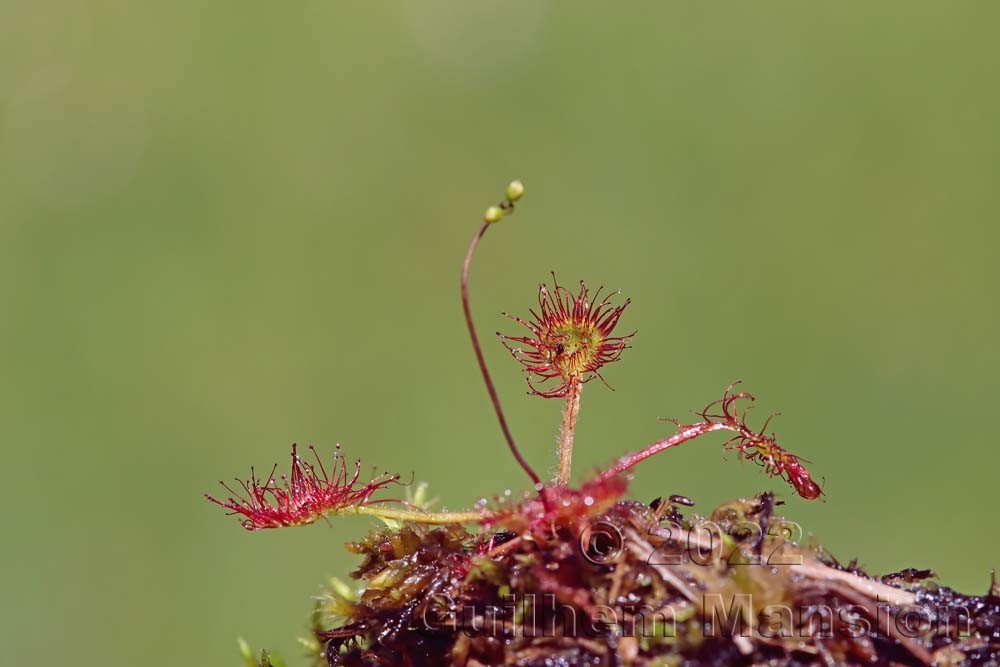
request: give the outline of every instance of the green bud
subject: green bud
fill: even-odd
[[[485,221],[490,224],[495,223],[502,219],[504,215],[504,211],[498,206],[491,206],[485,211],[484,218]]]
[[[515,180],[508,185],[506,191],[506,197],[509,202],[517,202],[523,195],[525,189],[523,183],[519,180]]]

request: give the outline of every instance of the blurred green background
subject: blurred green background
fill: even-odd
[[[491,335],[503,310],[525,313],[550,268],[564,280],[620,287],[634,300],[621,326],[640,330],[633,349],[605,375],[618,391],[588,385],[577,439],[579,475],[672,431],[656,417],[687,414],[740,378],[762,398],[760,412],[782,410],[774,429],[826,482],[827,502],[805,503],[708,442],[679,449],[643,465],[632,487],[637,498],[686,493],[706,512],[723,500],[771,487],[789,500],[785,510],[838,556],[880,573],[910,566],[935,568],[948,586],[981,593],[1000,558],[996,529],[999,234],[1000,98],[996,3],[663,3],[629,11],[587,3],[389,3],[347,7],[331,2],[95,3],[0,3],[0,428],[5,474],[0,629],[6,664],[235,665],[237,635],[297,658],[313,596],[328,575],[345,575],[356,563],[340,546],[366,531],[368,519],[251,535],[202,498],[219,480],[287,461],[290,442],[310,443],[427,480],[443,505],[455,509],[527,483],[501,440],[462,325],[457,283],[461,256],[484,208],[517,176],[529,187],[519,213],[488,235],[473,274],[474,309],[515,434],[536,467],[551,465],[560,403],[525,397],[522,374]]]

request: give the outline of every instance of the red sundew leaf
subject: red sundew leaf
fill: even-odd
[[[732,393],[733,385],[728,388],[722,398],[709,404],[699,414],[703,421],[692,424],[684,424],[672,419],[679,430],[676,434],[652,444],[637,452],[624,456],[613,466],[601,474],[601,478],[622,474],[650,456],[711,432],[728,431],[736,433],[723,445],[725,449],[736,451],[744,458],[760,465],[769,476],[782,478],[793,487],[800,496],[806,499],[816,499],[823,495],[822,489],[811,477],[810,473],[802,464],[804,460],[779,446],[774,436],[765,433],[768,422],[758,431],[751,429],[745,422],[748,407],[738,412],[737,405],[740,401],[754,402],[755,396],[745,392]],[[711,412],[714,408],[719,412]]]
[[[359,460],[355,461],[353,472],[349,472],[346,460],[338,448],[333,457],[333,464],[328,474],[314,447],[309,447],[316,460],[316,465],[306,462],[297,455],[297,446],[293,443],[291,456],[292,460],[290,475],[275,479],[276,465],[264,482],[257,478],[252,467],[249,480],[236,480],[242,491],[235,491],[224,482],[219,482],[231,495],[225,502],[205,493],[208,500],[245,517],[241,525],[251,531],[272,528],[310,524],[330,514],[337,514],[369,503],[376,492],[392,484],[400,484],[398,474],[381,473],[365,483],[360,483],[361,464]]]
[[[752,403],[756,397],[746,392],[731,393],[731,385],[720,400],[708,405],[700,414],[707,423],[724,423],[737,434],[724,444],[727,449],[738,451],[741,456],[760,465],[769,476],[782,478],[792,486],[800,496],[806,499],[817,499],[823,494],[822,489],[812,480],[809,472],[802,464],[803,459],[779,446],[774,435],[765,434],[770,416],[759,431],[754,431],[745,423],[746,409],[741,413],[736,412],[736,401],[745,400]],[[709,410],[718,404],[721,408],[721,414],[709,414]]]
[[[507,315],[530,331],[531,335],[520,337],[497,334],[506,348],[525,369],[530,393],[547,398],[566,397],[572,383],[584,383],[600,376],[600,370],[604,365],[618,360],[635,332],[624,336],[612,336],[613,332],[630,300],[618,306],[611,305],[611,300],[618,292],[609,293],[599,301],[601,288],[591,297],[584,282],[580,281],[580,291],[576,296],[558,283],[553,273],[553,286],[551,290],[543,284],[539,286],[538,310],[529,310],[533,321]],[[542,383],[557,379],[561,381],[555,386],[547,389],[536,387],[535,382]]]

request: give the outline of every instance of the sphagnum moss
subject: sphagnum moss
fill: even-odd
[[[346,548],[364,559],[352,576],[365,586],[360,594],[336,579],[314,609],[311,637],[302,641],[318,665],[520,665],[524,666],[617,665],[964,665],[1000,667],[1000,590],[994,577],[985,596],[964,596],[932,583],[933,572],[908,570],[874,579],[852,564],[844,566],[819,546],[801,544],[799,527],[776,513],[779,503],[770,492],[724,504],[706,516],[689,512],[694,502],[680,495],[645,503],[624,499],[634,466],[662,451],[716,431],[730,435],[723,446],[787,482],[803,499],[818,499],[824,494],[798,457],[778,445],[775,435],[746,425],[746,412],[754,397],[731,386],[687,425],[674,420],[678,432],[616,461],[577,488],[570,488],[573,440],[583,384],[594,379],[630,345],[633,334],[614,334],[629,301],[614,305],[615,291],[601,298],[581,284],[576,296],[557,282],[540,288],[538,309],[527,319],[512,317],[531,335],[499,337],[525,369],[531,394],[565,400],[554,481],[545,485],[517,447],[484,359],[469,307],[469,273],[475,250],[487,231],[512,213],[525,188],[515,180],[500,203],[488,208],[467,252],[461,274],[462,305],[476,358],[507,445],[532,482],[532,489],[515,498],[502,497],[465,512],[428,512],[422,485],[405,501],[378,498],[387,487],[400,484],[399,476],[384,473],[363,481],[360,462],[350,468],[338,450],[329,471],[313,449],[315,464],[299,458],[293,444],[291,475],[259,480],[254,473],[224,500],[207,498],[240,516],[248,530],[300,525],[341,514],[369,514],[386,524]],[[258,659],[241,643],[247,665],[280,665],[266,651]]]

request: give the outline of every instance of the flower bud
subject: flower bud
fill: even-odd
[[[495,223],[502,219],[504,215],[504,211],[498,206],[491,206],[485,211],[484,218],[485,221],[490,224]]]
[[[509,202],[517,202],[523,195],[525,189],[523,183],[519,180],[515,180],[508,185],[506,191],[506,197]]]

